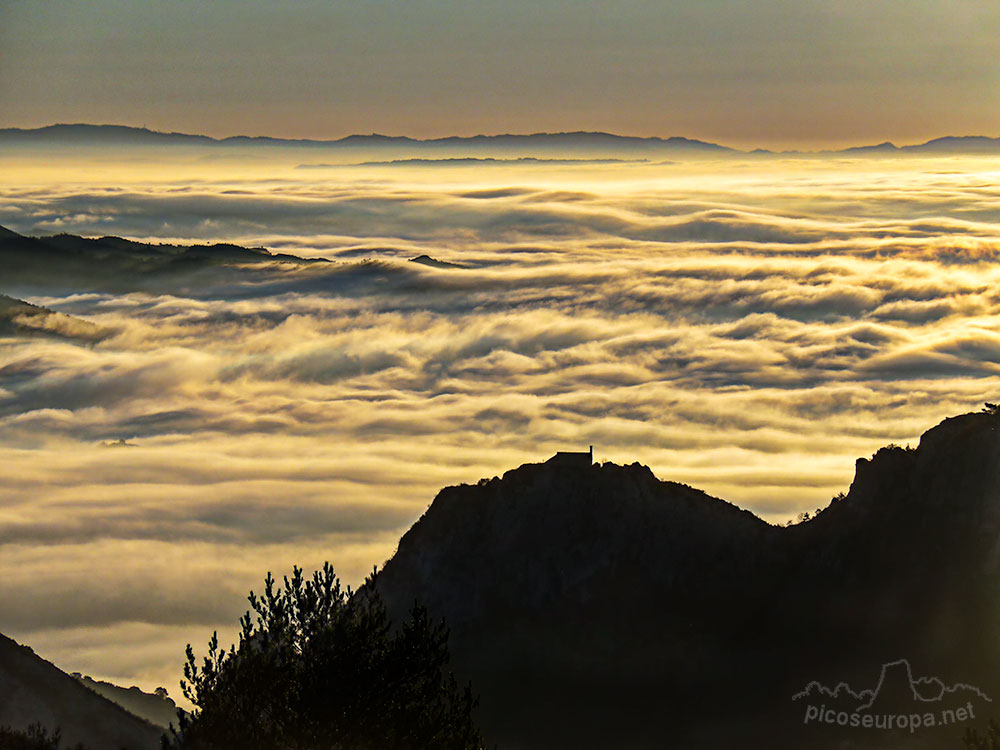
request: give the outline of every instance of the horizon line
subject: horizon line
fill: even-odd
[[[354,139],[383,139],[387,141],[402,141],[417,144],[426,144],[444,141],[468,141],[480,139],[523,138],[554,136],[598,136],[624,140],[666,144],[677,142],[699,145],[742,154],[766,153],[776,155],[815,155],[879,149],[898,151],[915,149],[943,141],[995,141],[1000,148],[1000,136],[990,136],[982,134],[940,135],[921,142],[899,145],[891,140],[836,148],[828,147],[809,150],[800,148],[781,149],[759,147],[740,148],[689,136],[634,135],[597,130],[573,130],[518,132],[477,133],[473,135],[447,135],[420,137],[373,132],[369,133],[353,132],[342,136],[327,138],[316,138],[237,134],[222,137],[174,130],[161,130],[144,126],[127,125],[116,123],[58,122],[34,127],[0,126],[0,133],[36,133],[57,128],[83,128],[125,130],[159,136],[192,138],[222,144],[232,141],[267,141],[290,144],[336,145]]]

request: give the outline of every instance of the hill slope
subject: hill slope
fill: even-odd
[[[133,750],[153,750],[158,747],[161,730],[102,697],[33,653],[30,649],[0,634],[0,726],[8,725],[15,729],[23,729],[33,723],[39,723],[48,728],[61,728],[64,743],[71,747],[81,742],[90,750],[118,749]]]

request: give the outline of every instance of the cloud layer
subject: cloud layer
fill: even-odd
[[[0,630],[50,649],[64,667],[150,687],[176,679],[181,653],[166,652],[163,643],[203,642],[213,628],[231,632],[245,595],[268,571],[331,561],[352,584],[390,555],[399,536],[445,484],[476,481],[560,450],[595,445],[599,459],[648,463],[659,477],[690,483],[779,521],[824,504],[851,481],[854,459],[890,442],[909,443],[941,418],[995,400],[1000,384],[999,192],[984,160],[838,161],[442,169],[432,174],[399,167],[294,171],[294,165],[265,174],[159,181],[124,171],[112,186],[82,176],[62,182],[5,176],[0,184],[0,223],[25,233],[113,234],[159,241],[227,241],[334,260],[306,268],[277,264],[141,285],[142,292],[112,294],[100,288],[46,289],[46,282],[2,292],[96,324],[109,335],[96,343],[10,337],[0,341]],[[420,253],[461,267],[437,267],[408,262]]]

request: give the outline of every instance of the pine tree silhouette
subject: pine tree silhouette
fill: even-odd
[[[196,708],[190,718],[180,716],[180,729],[164,740],[164,747],[191,750],[311,750],[321,748],[325,750],[415,750],[434,747],[444,750],[479,750],[485,743],[471,716],[477,702],[469,685],[462,689],[446,667],[449,661],[445,623],[433,623],[426,610],[415,604],[409,619],[393,630],[376,587],[377,574],[374,570],[360,590],[343,589],[329,562],[309,580],[297,566],[279,589],[269,573],[261,596],[249,594],[251,608],[242,619],[238,644],[225,651],[214,633],[200,667],[189,644],[182,691]]]

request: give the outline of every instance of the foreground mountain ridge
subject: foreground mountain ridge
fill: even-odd
[[[859,461],[852,487],[811,520],[787,528],[770,525],[750,513],[684,485],[660,481],[645,466],[529,464],[487,481],[443,489],[421,519],[404,535],[380,577],[379,588],[397,616],[417,599],[450,624],[456,668],[481,691],[484,728],[503,747],[692,747],[726,747],[737,741],[771,747],[948,747],[947,730],[859,737],[803,725],[801,707],[790,698],[812,680],[872,686],[883,665],[906,655],[919,674],[938,676],[946,683],[970,683],[1000,698],[1000,594],[1000,415],[983,412],[951,417],[925,433],[916,449],[889,446]]]

